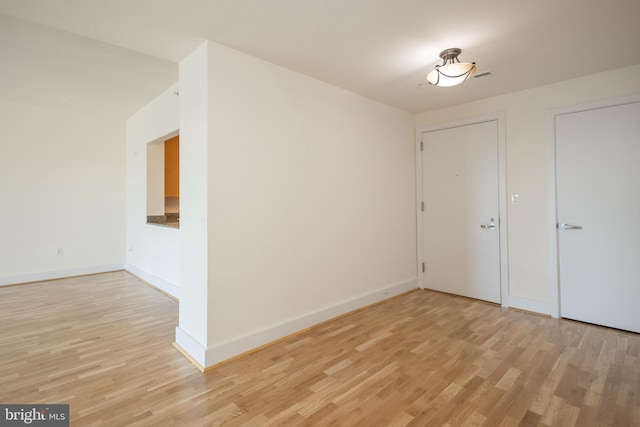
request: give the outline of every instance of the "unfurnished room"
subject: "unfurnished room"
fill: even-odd
[[[640,2],[633,0],[445,2],[409,0],[152,1],[148,0],[0,0],[0,425],[61,426],[640,426],[640,399]]]

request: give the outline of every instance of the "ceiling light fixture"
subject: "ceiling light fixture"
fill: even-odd
[[[428,83],[432,85],[447,87],[458,85],[464,82],[476,72],[475,62],[471,63],[463,63],[458,60],[458,56],[462,50],[458,48],[451,48],[443,51],[439,55],[443,60],[443,65],[436,65],[435,69],[430,72],[427,76]]]

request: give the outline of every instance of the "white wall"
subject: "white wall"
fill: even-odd
[[[124,266],[125,219],[125,121],[84,114],[4,102],[0,102],[0,279],[0,284],[8,284],[120,269]]]
[[[209,65],[207,45],[206,43],[179,64],[179,72],[181,92],[180,101],[180,122],[181,126],[180,157],[181,246],[180,277],[182,285],[179,312],[179,326],[176,331],[176,342],[192,355],[201,365],[206,365],[205,354],[207,343],[208,318],[211,313],[207,298],[209,291],[208,274],[208,187],[209,165],[207,156],[209,143],[208,130],[210,125],[208,117],[209,83]],[[195,340],[194,345],[190,345],[191,340]]]
[[[179,269],[180,262],[179,229],[147,224],[147,144],[177,134],[179,126],[178,97],[174,94],[179,90],[176,83],[128,119],[126,125],[126,247],[123,243],[123,252],[126,248],[126,269],[172,295],[179,297]]]
[[[191,138],[208,139],[207,227],[207,289],[207,305],[207,324],[198,330],[187,324],[192,339],[206,329],[206,347],[212,356],[204,364],[209,364],[340,313],[396,292],[417,287],[416,262],[414,132],[412,115],[221,46],[208,42],[181,64],[181,117],[192,116],[202,100],[184,90],[183,83],[188,83],[185,71],[206,56],[208,128],[190,131],[181,121],[181,143],[192,144]],[[204,221],[200,218],[186,218],[189,194],[181,190],[184,213],[182,221]],[[184,283],[181,292],[190,292],[188,283]],[[195,81],[197,73],[193,70],[188,81]],[[183,308],[181,299],[181,329],[183,325]],[[191,257],[183,251],[183,259]]]
[[[518,205],[508,205],[508,236],[510,305],[529,310],[550,313],[549,259],[549,227],[556,226],[548,222],[547,157],[547,146],[550,133],[548,115],[556,108],[626,95],[640,92],[640,65],[625,68],[466,104],[419,114],[415,119],[416,127],[448,122],[495,112],[504,112],[506,116],[507,195],[516,194],[520,196]]]

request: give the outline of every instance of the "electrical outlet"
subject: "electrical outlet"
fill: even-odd
[[[63,255],[63,248],[59,247],[56,250],[56,254],[59,255]]]

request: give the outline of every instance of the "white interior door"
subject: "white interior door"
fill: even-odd
[[[560,310],[562,317],[633,331],[640,333],[640,102],[555,116],[556,138],[556,168]]]
[[[423,284],[427,288],[497,303],[501,303],[498,151],[498,137],[497,120],[422,133],[423,148],[422,157],[424,210],[423,215],[423,245],[424,271]]]

